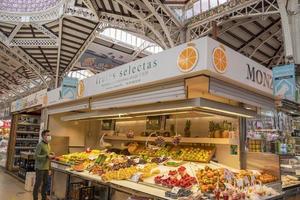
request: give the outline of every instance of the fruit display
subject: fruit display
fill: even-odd
[[[236,179],[237,178],[245,179],[243,178],[247,177],[249,181],[260,183],[266,184],[269,183],[276,181],[277,181],[277,177],[265,171],[261,172],[257,172],[255,174],[253,171],[247,170],[240,170],[238,174],[235,175]],[[254,178],[256,180],[250,180]]]
[[[182,166],[175,170],[170,170],[167,175],[161,175],[157,176],[154,178],[155,184],[156,184],[171,188],[175,187],[188,188],[197,183],[196,178],[191,176],[186,172],[186,168]]]
[[[60,156],[55,158],[57,161],[72,165],[72,164],[81,163],[88,160],[93,159],[98,157],[101,152],[100,150],[90,150],[88,149],[84,152],[77,152],[65,155]]]
[[[139,145],[137,144],[139,143],[134,142],[136,143],[130,143],[128,146],[128,152],[131,154],[133,154],[137,149]]]
[[[168,160],[168,158],[166,157],[155,157],[151,159],[151,162],[154,163],[159,164],[164,162]]]
[[[197,199],[201,195],[207,195],[215,199],[230,200],[258,200],[276,194],[275,191],[261,184],[276,181],[276,177],[265,171],[261,172],[248,170],[240,170],[234,172],[228,169],[222,168],[212,163],[208,164],[202,164],[209,161],[214,153],[215,149],[211,146],[165,146],[155,150],[151,149],[141,148],[141,145],[131,143],[128,147],[130,151],[136,153],[138,151],[140,155],[127,156],[114,153],[110,153],[107,151],[97,151],[93,150],[61,156],[66,163],[72,163],[70,170],[83,173],[88,173],[100,177],[103,181],[107,182],[115,180],[130,180],[134,182],[145,181],[144,185],[154,184],[160,187],[172,188],[172,191],[166,191],[165,196],[169,198],[178,199]],[[293,178],[288,177],[283,177],[283,185],[287,185],[298,181]],[[201,162],[203,163],[191,163],[186,161],[192,161]],[[195,189],[200,191],[193,193]]]
[[[105,173],[101,176],[103,181],[117,180],[121,180],[130,179],[134,174],[138,172],[138,170],[136,166],[130,166],[132,167],[124,168],[117,170],[109,171]]]
[[[190,147],[186,147],[181,149],[181,153],[179,157],[179,159],[183,160],[199,162],[209,162],[211,158],[214,153],[214,149],[212,148],[205,148],[195,147],[197,148]]]
[[[169,161],[164,164],[166,166],[173,167],[177,167],[183,164],[183,162],[173,161]]]
[[[105,172],[105,171],[102,166],[98,165],[93,165],[95,166],[92,166],[89,172],[89,173],[100,176],[104,174]]]
[[[250,139],[248,141],[248,146],[249,152],[261,152],[262,146],[262,140]]]
[[[211,169],[211,168],[206,166],[204,169],[197,170],[196,172],[196,176],[198,181],[200,185],[200,190],[203,192],[212,192],[217,188],[221,188],[223,191],[225,188],[225,184],[224,186],[225,181],[224,174],[224,169]]]
[[[277,177],[273,176],[273,175],[266,172],[262,172],[259,176],[258,174],[257,180],[260,181],[264,184],[269,183],[276,181],[277,181]]]
[[[139,147],[133,154],[138,155],[146,155],[152,157],[169,157],[176,160],[181,160],[198,162],[202,162],[206,163],[210,161],[215,152],[215,147],[211,146],[198,146],[194,147],[190,146],[171,146],[167,145],[156,150],[143,147]]]
[[[300,180],[296,177],[289,175],[282,175],[281,178],[282,182],[282,186],[284,187],[288,187],[293,185],[300,184]]]
[[[145,166],[141,167],[135,166],[131,166],[126,168],[122,168],[115,170],[110,170],[106,172],[101,176],[104,181],[117,180],[123,180],[130,179],[134,174],[139,173],[141,174],[141,178],[146,178],[159,173],[161,171],[156,170],[152,170],[158,166],[155,164],[146,164]]]
[[[216,200],[256,200],[267,199],[270,197],[278,195],[279,193],[275,191],[275,190],[271,188],[266,186],[254,185],[255,186],[250,186],[246,188],[242,188],[242,189],[236,187],[232,187],[223,191],[217,189],[214,191],[215,197]]]
[[[88,161],[85,161],[85,162],[71,166],[71,170],[78,171],[76,172],[81,172],[85,170],[93,165],[93,163]]]

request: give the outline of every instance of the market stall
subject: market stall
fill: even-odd
[[[9,137],[10,130],[11,124],[10,107],[7,107],[0,110],[0,166],[2,167],[6,167],[7,154]]]
[[[7,161],[6,167],[9,172],[17,177],[24,182],[26,175],[26,173],[34,171],[34,162],[33,155],[37,144],[39,140],[40,130],[44,129],[44,124],[41,119],[42,113],[42,105],[44,102],[47,91],[46,89],[17,100],[11,103],[11,108],[12,118],[10,134],[8,146]]]
[[[273,183],[278,186],[280,175],[279,169],[272,171],[257,169],[247,170],[245,145],[246,141],[246,118],[255,118],[261,107],[274,108],[274,101],[272,97],[272,72],[251,60],[209,38],[206,37],[104,72],[80,81],[78,85],[78,99],[62,103],[48,104],[48,126],[53,136],[69,136],[68,150],[71,154],[57,155],[56,161],[52,162],[53,175],[52,180],[52,195],[57,198],[74,199],[85,194],[85,199],[105,199],[106,195],[95,198],[96,191],[101,189],[113,199],[133,199],[137,196],[154,199],[171,199],[188,196],[192,199],[228,198],[234,195],[235,199],[255,199],[282,198],[280,186],[277,191],[267,184]],[[266,166],[262,158],[259,166]],[[55,96],[54,91],[48,97]]]

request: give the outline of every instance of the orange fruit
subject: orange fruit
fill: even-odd
[[[180,52],[177,62],[177,64],[179,68],[182,72],[189,72],[196,66],[198,59],[198,53],[196,48],[192,46],[189,46]]]
[[[228,63],[228,62],[225,50],[223,46],[219,46],[221,47],[216,47],[213,51],[213,64],[217,72],[221,73],[225,73],[227,69]]]
[[[78,95],[76,96],[81,97],[82,97],[84,93],[85,88],[83,80],[80,80],[78,84]]]

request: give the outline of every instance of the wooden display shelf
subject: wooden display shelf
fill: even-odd
[[[36,138],[16,138],[16,140],[23,141],[37,141],[40,139]]]
[[[182,137],[180,141],[180,143],[192,143],[197,144],[195,143],[210,144],[215,144],[234,145],[238,145],[238,139],[226,138],[209,138],[191,137]],[[128,138],[125,136],[105,136],[104,139],[111,140],[130,141],[145,141],[147,140],[150,142],[154,141],[156,137],[151,137],[148,139],[148,137],[138,136],[133,137],[135,138]],[[172,141],[172,138],[170,137],[164,137],[166,142],[169,143],[173,142]]]
[[[39,134],[39,132],[33,131],[16,131],[16,133],[27,134]]]

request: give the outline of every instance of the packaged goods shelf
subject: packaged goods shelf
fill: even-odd
[[[39,132],[31,131],[16,131],[16,133],[25,134],[39,134]]]
[[[18,125],[31,126],[40,126],[40,124],[30,123],[18,123]]]
[[[36,138],[16,138],[16,140],[23,141],[37,141],[40,139]]]
[[[22,147],[16,146],[15,149],[35,149],[37,147]]]

